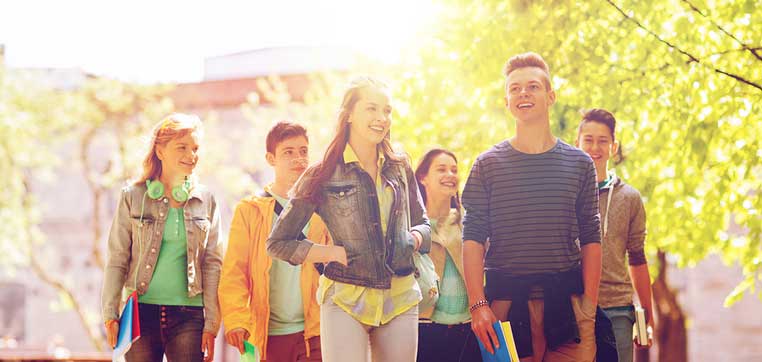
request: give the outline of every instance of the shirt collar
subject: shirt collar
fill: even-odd
[[[357,163],[359,167],[360,165],[359,159],[352,147],[347,142],[343,155],[344,163],[346,164]],[[380,170],[384,162],[385,158],[383,152],[379,151],[378,154],[378,165]]]

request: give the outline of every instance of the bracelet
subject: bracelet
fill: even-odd
[[[489,302],[486,300],[480,300],[478,301],[469,307],[470,312],[474,312],[476,309],[489,305]]]

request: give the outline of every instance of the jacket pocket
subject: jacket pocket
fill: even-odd
[[[325,188],[327,205],[329,209],[328,212],[337,216],[348,217],[357,211],[357,201],[358,187],[355,185],[329,185]]]
[[[133,236],[133,240],[138,241],[138,248],[145,248],[150,241],[151,233],[154,228],[155,224],[155,220],[153,218],[145,217],[141,218],[137,217],[132,217],[130,221],[131,227],[131,231]]]
[[[200,247],[206,247],[210,226],[211,224],[209,220],[205,218],[193,218],[191,221],[191,226],[193,229],[194,240],[197,242],[194,244]]]

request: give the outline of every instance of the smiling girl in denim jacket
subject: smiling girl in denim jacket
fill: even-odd
[[[193,172],[198,162],[199,141],[202,135],[201,122],[197,116],[172,114],[160,122],[153,130],[148,153],[143,162],[143,174],[138,181],[122,190],[108,240],[108,256],[102,293],[102,312],[110,345],[115,346],[119,329],[119,305],[124,298],[137,289],[141,338],[133,343],[126,355],[127,361],[161,361],[164,355],[171,361],[212,361],[214,353],[214,340],[220,325],[220,318],[217,294],[221,263],[221,247],[218,243],[219,210],[214,197],[204,186],[196,182]]]
[[[418,310],[421,293],[414,276],[413,254],[416,249],[427,254],[431,246],[430,227],[412,170],[407,161],[392,150],[389,137],[392,111],[388,89],[383,83],[368,77],[354,79],[345,93],[339,114],[337,131],[321,162],[308,169],[292,190],[292,198],[273,228],[267,243],[270,255],[295,264],[320,262],[328,263],[319,281],[318,302],[321,306],[321,347],[324,361],[366,361],[369,353],[373,361],[412,362],[416,359]],[[325,221],[335,244],[329,246],[317,245],[309,240],[298,240],[300,231],[314,211]]]

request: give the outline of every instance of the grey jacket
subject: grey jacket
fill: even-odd
[[[602,246],[602,272],[599,293],[599,305],[603,308],[623,306],[628,306],[632,304],[633,288],[627,265],[635,266],[647,263],[646,256],[644,250],[646,234],[646,213],[640,193],[635,189],[614,175],[613,181],[606,187],[600,191],[600,208],[603,239]]]
[[[162,237],[170,201],[165,197],[155,201],[146,195],[146,185],[134,185],[123,188],[108,239],[108,255],[102,292],[102,314],[104,321],[118,319],[123,300],[136,289],[142,296],[147,290],[161,249]],[[187,270],[188,296],[193,297],[203,292],[203,299],[205,319],[204,331],[216,334],[220,326],[219,304],[217,295],[222,259],[222,246],[218,242],[219,220],[219,210],[214,197],[203,185],[196,185],[191,191],[190,197],[184,207],[184,215],[187,237],[188,266]]]
[[[411,231],[415,230],[424,237],[419,252],[428,253],[431,248],[431,231],[425,208],[412,171],[407,162],[397,162],[386,159],[381,169],[381,180],[395,191],[385,236],[380,225],[379,205],[374,180],[356,163],[339,163],[331,177],[321,186],[322,202],[318,205],[301,196],[305,178],[313,174],[314,169],[309,169],[295,187],[295,195],[274,225],[267,243],[267,250],[270,255],[289,262],[294,265],[302,263],[313,244],[311,240],[297,240],[300,232],[314,211],[322,218],[332,236],[334,244],[346,248],[348,266],[335,262],[329,263],[325,269],[325,276],[336,281],[372,288],[390,289],[392,276],[406,276],[416,271],[413,262],[414,241]],[[404,192],[406,181],[408,192]]]

